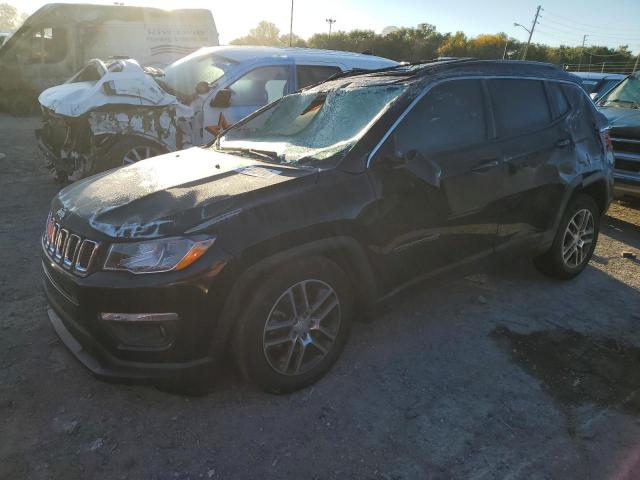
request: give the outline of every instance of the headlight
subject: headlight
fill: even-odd
[[[110,248],[104,266],[104,270],[113,270],[128,271],[135,274],[174,271],[181,270],[190,265],[203,255],[215,241],[215,237],[197,237],[191,238],[174,237],[142,242],[113,244]]]

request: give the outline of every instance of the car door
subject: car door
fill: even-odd
[[[401,283],[431,271],[448,268],[492,253],[499,212],[494,202],[499,198],[503,180],[502,163],[499,151],[488,139],[492,129],[488,123],[487,99],[480,79],[446,81],[433,87],[404,117],[372,158],[370,175],[378,197],[375,226],[372,236],[373,249],[388,274],[386,279],[391,283]]]
[[[496,241],[496,250],[520,247],[527,248],[537,246],[536,239],[550,229],[560,204],[565,188],[561,170],[564,165],[571,165],[573,160],[573,145],[565,122],[568,111],[568,105],[561,91],[553,84],[545,85],[545,81],[532,79],[501,78],[486,80],[495,118],[497,143],[505,163],[505,179],[501,202],[502,211]],[[559,105],[562,98],[564,107]]]
[[[203,134],[202,143],[205,144],[213,140],[217,134],[221,131],[262,107],[280,98],[285,95],[293,92],[294,84],[294,78],[293,63],[289,61],[284,61],[279,63],[256,67],[248,71],[239,77],[230,81],[223,87],[231,92],[228,105],[222,106],[216,106],[214,101],[216,96],[214,95],[203,105]]]

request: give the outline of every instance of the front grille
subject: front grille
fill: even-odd
[[[640,160],[638,161],[616,158],[615,161],[615,169],[618,170],[626,171],[634,173],[640,173]]]
[[[613,144],[614,152],[621,152],[635,154],[640,155],[640,139],[631,139],[615,137],[611,138]]]
[[[43,238],[43,246],[45,251],[50,259],[73,273],[80,276],[86,276],[91,269],[98,247],[98,242],[83,238],[67,229],[62,227],[60,223],[56,221],[54,215],[50,213],[47,220],[46,229]]]

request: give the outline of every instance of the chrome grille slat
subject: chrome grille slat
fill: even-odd
[[[43,238],[43,248],[49,258],[54,262],[66,269],[80,276],[86,276],[91,268],[96,254],[98,250],[99,243],[82,237],[61,226],[59,221],[56,220],[54,215],[50,213],[47,219],[46,229]]]
[[[79,249],[78,247],[81,241],[80,237],[75,234],[70,234],[68,238],[64,252],[63,259],[63,265],[69,269],[75,263]]]

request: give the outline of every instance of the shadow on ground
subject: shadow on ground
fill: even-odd
[[[568,406],[576,406],[586,403],[592,403],[604,407],[619,407],[629,414],[640,415],[640,397],[636,394],[640,388],[640,348],[623,343],[615,339],[589,335],[570,330],[536,331],[524,334],[516,333],[500,325],[492,331],[491,336],[504,349],[508,352],[517,364],[540,382],[545,390],[555,401]]]

